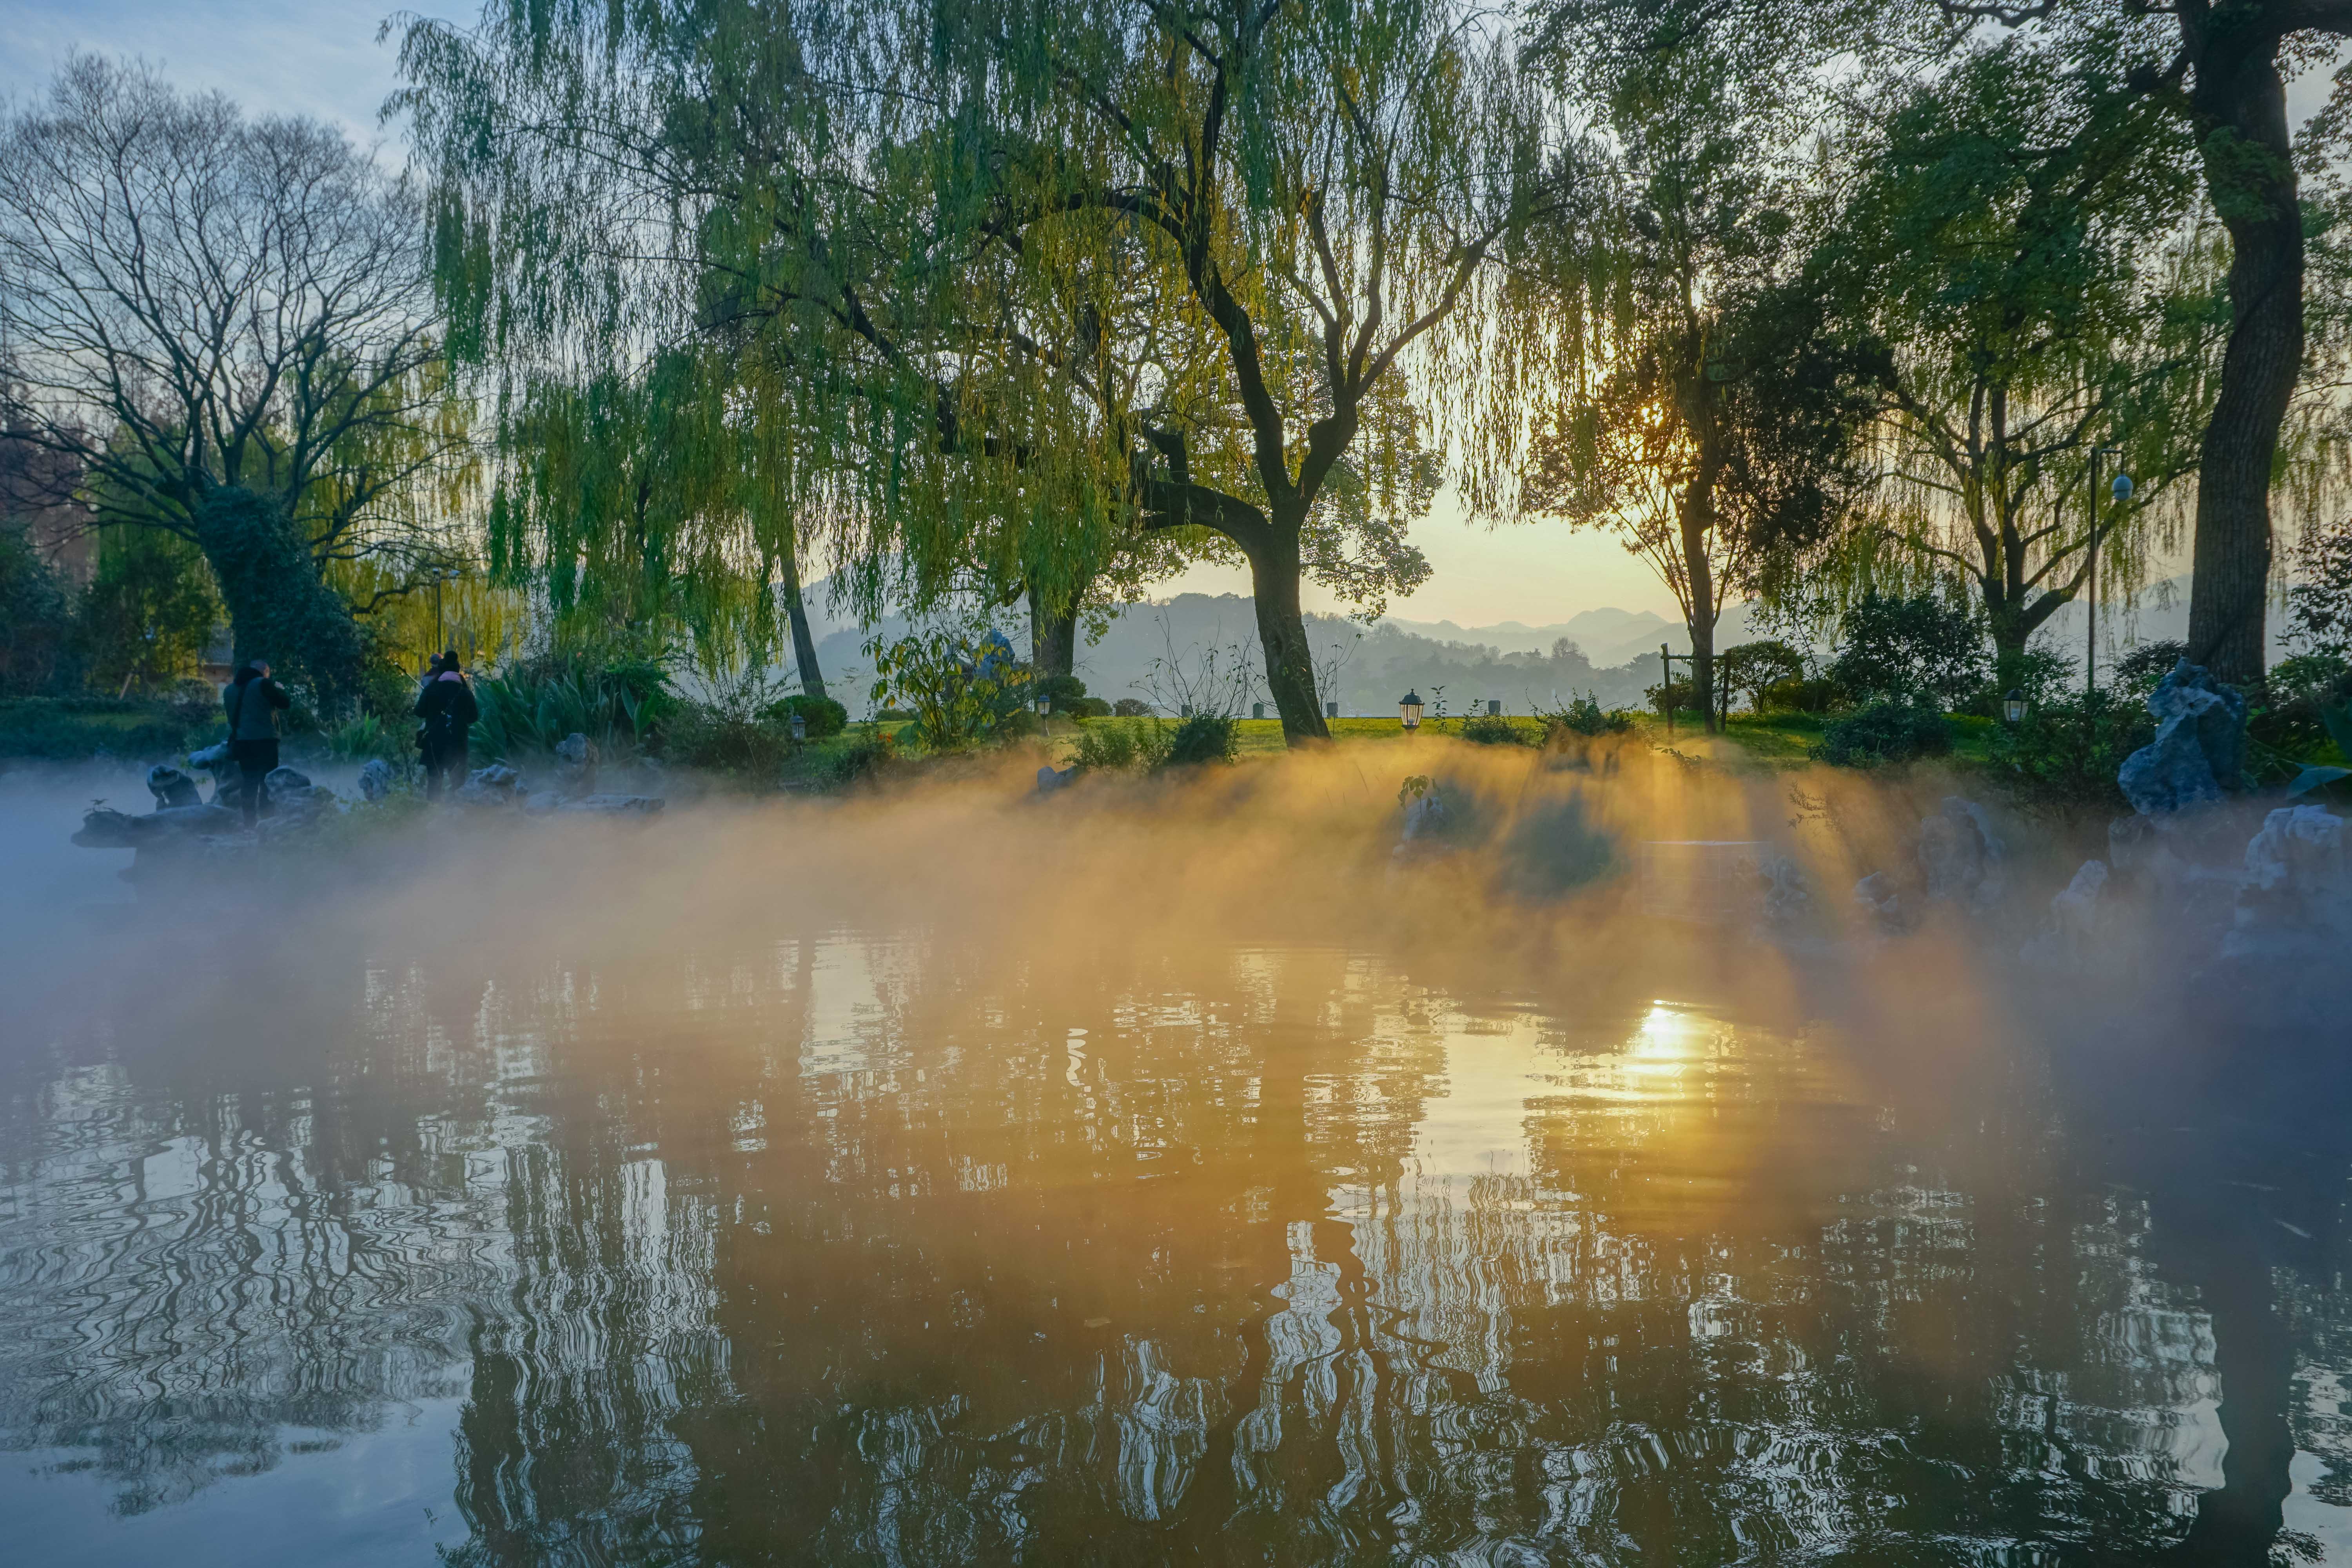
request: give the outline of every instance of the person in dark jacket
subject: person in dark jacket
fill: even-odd
[[[421,689],[414,713],[423,723],[421,733],[428,799],[437,799],[451,773],[462,781],[467,768],[467,731],[479,715],[478,705],[453,649],[436,658],[437,672],[431,673]]]
[[[255,658],[238,671],[222,693],[229,726],[231,755],[238,765],[243,785],[240,803],[246,825],[253,826],[267,805],[266,776],[279,765],[279,738],[277,714],[290,706],[290,697],[271,677],[268,660]]]

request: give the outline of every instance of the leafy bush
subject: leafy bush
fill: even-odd
[[[1989,763],[2024,800],[2057,805],[2121,806],[2126,804],[2116,781],[2124,759],[2153,740],[2156,726],[2142,702],[2102,690],[2074,701],[2031,710],[2020,724],[2003,726],[1988,747]]]
[[[205,646],[226,616],[209,567],[194,544],[160,528],[113,525],[99,531],[95,577],[80,599],[77,634],[87,667],[87,679],[104,690],[154,687],[196,671]]]
[[[1666,714],[1670,702],[1673,710],[1678,712],[1694,710],[1696,706],[1695,688],[1688,679],[1676,679],[1669,684],[1654,685],[1646,688],[1643,693],[1645,704],[1662,715]]]
[[[803,719],[806,738],[812,740],[826,739],[842,733],[848,722],[845,706],[829,698],[797,692],[768,705],[765,715],[776,727],[788,734],[791,719],[796,715]]]
[[[1777,680],[1759,693],[1758,712],[1781,711],[1811,714],[1825,714],[1843,698],[1843,692],[1834,680],[1824,676]]]
[[[1076,675],[1061,674],[1039,676],[1032,682],[1029,695],[1032,702],[1040,698],[1049,700],[1055,714],[1068,712],[1068,706],[1087,698],[1086,683]]]
[[[1237,753],[1238,735],[1237,721],[1233,716],[1220,713],[1196,713],[1185,719],[1176,727],[1165,755],[1159,765],[1168,767],[1199,765],[1213,763],[1232,763]]]
[[[1172,747],[1172,736],[1168,727],[1155,717],[1135,722],[1088,725],[1080,734],[1071,763],[1082,772],[1117,772],[1147,771],[1164,764]]]
[[[893,707],[885,707],[875,710],[870,718],[875,722],[905,722],[913,721],[917,716],[912,710]]]
[[[1725,689],[1746,699],[1750,711],[1762,712],[1766,692],[1785,681],[1802,680],[1807,674],[1804,656],[1789,643],[1775,638],[1739,644],[1717,655],[1717,678]]]
[[[1821,743],[1810,748],[1811,758],[1835,765],[1864,768],[1947,753],[1951,744],[1948,726],[1940,710],[1930,704],[1879,700],[1830,723]]]
[[[2074,660],[2053,647],[2036,644],[1999,663],[1984,682],[1956,705],[1954,710],[1980,718],[2003,720],[2006,697],[2011,689],[2021,693],[2032,709],[2069,703],[2079,688],[2079,673]],[[2155,684],[2152,678],[2140,694]]]
[[[80,682],[73,667],[74,623],[71,600],[63,581],[22,530],[0,525],[0,695],[28,695],[70,689]]]
[[[1056,702],[1055,711],[1080,719],[1108,718],[1113,715],[1113,705],[1108,700],[1094,697],[1079,697],[1066,703]]]
[[[1559,711],[1544,715],[1547,740],[1557,739],[1564,732],[1586,736],[1627,732],[1633,726],[1633,716],[1621,710],[1603,710],[1593,694],[1589,692],[1573,700]]]
[[[1535,736],[1514,723],[1506,716],[1479,714],[1464,720],[1457,732],[1458,738],[1474,743],[1513,745],[1535,743]]]
[[[0,755],[62,761],[87,758],[102,752],[119,757],[160,761],[201,747],[226,731],[217,697],[207,692],[184,702],[94,697],[0,699]]]
[[[842,789],[880,775],[897,764],[900,756],[894,735],[888,731],[868,729],[853,735],[844,744],[804,747],[793,754],[785,767],[784,778],[787,787],[821,791]]]
[[[650,660],[625,660],[596,667],[584,658],[558,656],[524,664],[474,683],[480,715],[468,738],[477,756],[488,761],[549,755],[570,733],[586,734],[607,761],[654,749],[661,723],[677,710],[678,703],[664,667]]]
[[[1905,599],[1872,592],[1848,608],[1841,620],[1838,651],[1828,673],[1856,700],[1863,703],[1933,704],[1941,709],[1956,703],[1988,679],[1981,630],[1969,611],[1928,593]]]
[[[2114,682],[2130,700],[2142,702],[2189,652],[2184,643],[2167,639],[2140,644],[2126,651],[2116,660],[2114,668]],[[2028,692],[2039,700],[2038,693]]]
[[[1122,718],[1137,718],[1151,716],[1151,709],[1148,703],[1139,699],[1131,698],[1123,698],[1116,700],[1111,706],[1111,716]]]
[[[951,750],[1017,733],[1032,725],[1030,677],[1001,634],[992,632],[977,637],[955,634],[929,637],[909,635],[889,644],[877,638],[866,646],[877,674],[870,699],[878,703],[888,698],[903,701],[913,712],[924,743],[937,750]]]
[[[2286,658],[2268,669],[2263,686],[2252,696],[2247,733],[2263,747],[2294,760],[2326,755],[2330,742],[2329,710],[2352,701],[2352,668],[2343,658],[2329,654],[2313,654]]]
[[[328,731],[325,737],[329,752],[338,759],[362,762],[378,758],[404,769],[415,755],[412,722],[399,720],[389,721],[373,712],[362,714]]]

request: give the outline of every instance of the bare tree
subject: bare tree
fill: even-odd
[[[196,542],[218,577],[243,658],[268,642],[326,694],[357,678],[362,644],[348,605],[323,579],[328,563],[369,557],[394,564],[395,584],[446,557],[421,480],[449,477],[464,453],[464,425],[444,377],[428,271],[428,232],[416,202],[334,129],[302,119],[248,118],[221,95],[182,95],[147,68],[82,56],[63,68],[45,98],[0,122],[0,334],[13,359],[12,426],[82,469],[102,521],[163,527]]]

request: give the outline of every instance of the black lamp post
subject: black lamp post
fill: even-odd
[[[1409,691],[1400,701],[1400,711],[1402,727],[1408,732],[1416,731],[1420,724],[1423,710],[1423,700],[1416,691]]]
[[[2012,689],[2005,694],[2002,702],[2002,712],[2005,721],[2012,725],[2021,722],[2027,709],[2027,701],[2021,689]]]

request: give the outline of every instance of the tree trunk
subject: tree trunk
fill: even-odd
[[[822,700],[828,696],[818,664],[815,646],[809,624],[796,557],[796,544],[790,544],[781,552],[782,587],[793,646],[796,671],[803,693]]]
[[[233,629],[233,658],[239,667],[257,657],[269,660],[280,675],[308,689],[312,704],[324,716],[338,714],[361,696],[368,647],[347,601],[321,579],[316,561],[282,503],[243,487],[208,487],[194,511],[197,542],[213,571]]]
[[[1074,594],[1066,608],[1057,612],[1046,604],[1039,590],[1033,584],[1026,591],[1032,623],[1032,663],[1040,676],[1068,676],[1074,674],[1076,646],[1079,617],[1077,607],[1078,595]]]
[[[2189,656],[2221,679],[2243,686],[2261,679],[2265,658],[2265,615],[2272,543],[2268,500],[2281,427],[2300,368],[2304,344],[2304,240],[2273,22],[2259,6],[2183,7],[2180,25],[2196,73],[2191,99],[2210,192],[2233,243],[2229,279],[2231,322],[2217,401],[2203,441],[2194,531]]]
[[[1265,679],[1281,719],[1286,743],[1328,740],[1329,733],[1316,689],[1310,648],[1304,626],[1300,596],[1302,568],[1297,522],[1278,518],[1272,520],[1264,541],[1249,548],[1255,606],[1265,664]]]
[[[1685,607],[1686,626],[1692,643],[1691,670],[1694,701],[1701,712],[1705,731],[1714,734],[1718,729],[1715,700],[1715,633],[1717,616],[1710,562],[1707,555],[1706,525],[1686,506],[1682,525],[1683,546],[1689,598]]]

